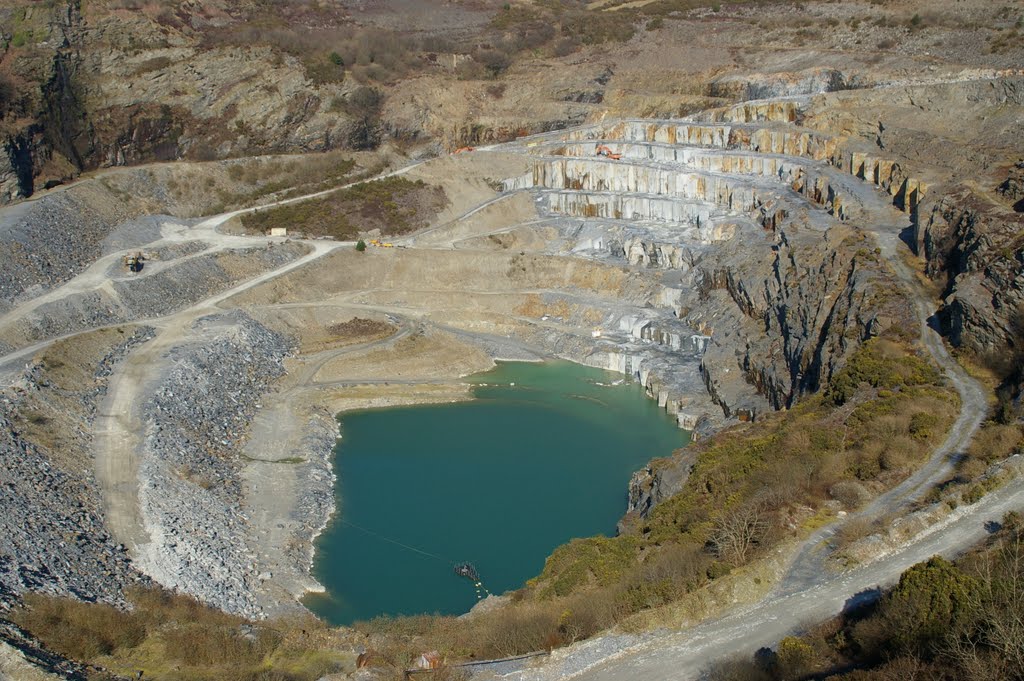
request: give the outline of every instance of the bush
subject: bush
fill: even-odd
[[[778,676],[782,679],[798,679],[803,678],[814,670],[818,664],[818,655],[812,646],[798,637],[789,636],[782,639],[779,644],[775,660]]]
[[[244,630],[240,627],[227,627],[221,624],[205,624],[201,622],[187,622],[165,631],[162,636],[167,659],[178,664],[186,664],[198,666],[218,666],[241,667],[258,665],[280,642],[279,635],[268,629]]]
[[[901,575],[899,583],[885,598],[882,605],[887,641],[884,645],[896,652],[911,652],[926,656],[934,653],[935,642],[942,640],[946,633],[972,616],[972,607],[978,588],[977,581],[943,558],[937,556],[910,568]]]
[[[361,239],[357,241],[355,248],[358,252],[363,252],[366,250],[367,246],[364,240]]]
[[[39,594],[30,594],[25,597],[25,606],[11,613],[11,619],[20,626],[29,631],[51,649],[63,655],[79,660],[90,660],[139,645],[145,639],[146,631],[138,616],[120,611],[112,606],[104,604],[90,604],[72,600]]]
[[[861,384],[867,384],[875,388],[892,390],[907,385],[918,385],[937,384],[940,379],[939,373],[920,356],[906,354],[892,341],[876,338],[866,342],[851,356],[842,370],[833,376],[826,391],[837,405],[844,404],[857,390]]]
[[[542,592],[546,596],[564,596],[590,584],[608,586],[620,579],[633,564],[637,546],[634,538],[625,536],[610,538],[598,536],[582,539],[575,539],[557,548],[546,560],[544,569],[536,581],[550,582]]]
[[[480,63],[490,77],[495,78],[507,69],[511,63],[511,58],[506,54],[498,50],[481,50],[473,58]]]
[[[130,587],[126,596],[134,607],[127,613],[105,604],[79,602],[72,599],[30,594],[25,598],[25,605],[11,613],[11,619],[37,637],[49,648],[72,659],[92,665],[100,664],[120,679],[141,669],[145,678],[247,681],[251,680],[312,681],[339,670],[346,655],[329,648],[337,643],[315,618],[288,618],[265,622],[250,622],[204,605],[191,597],[166,591],[158,587]]]

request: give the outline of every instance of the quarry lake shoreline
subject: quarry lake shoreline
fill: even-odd
[[[337,449],[345,440],[345,416],[367,412],[383,412],[410,407],[430,407],[480,401],[473,392],[490,385],[485,377],[503,365],[556,366],[560,364],[569,365],[579,372],[594,372],[600,370],[583,362],[547,355],[521,347],[514,352],[505,352],[508,358],[494,358],[492,368],[451,379],[424,379],[404,385],[402,394],[388,394],[356,398],[319,409],[318,418],[307,420],[302,434],[295,439],[309,445],[306,462],[321,474],[304,476],[303,485],[283,484],[275,469],[287,464],[272,464],[254,459],[248,459],[244,475],[250,516],[268,516],[291,519],[294,561],[289,566],[278,561],[277,566],[254,586],[253,594],[259,602],[263,614],[277,614],[286,612],[327,590],[316,574],[317,544],[340,518],[342,474],[337,467]],[[270,555],[281,549],[278,538],[251,532],[251,538],[257,542],[253,551]],[[617,499],[622,501],[606,531],[614,532],[614,524],[626,511],[625,501],[629,493],[628,475],[617,489]],[[669,450],[640,457],[629,470],[642,469],[651,458],[671,455]],[[643,395],[643,408],[659,412],[662,418],[668,418],[651,395]],[[618,376],[613,382],[638,385],[635,377],[605,369],[606,373]],[[267,591],[265,585],[274,584],[290,587],[290,597],[283,603],[280,591]],[[317,512],[311,514],[308,509],[310,499],[316,499]],[[673,424],[673,430],[686,431]]]
[[[626,508],[627,484],[635,470],[685,444],[688,435],[643,392],[637,381],[575,362],[499,363],[495,369],[468,377],[475,398],[461,403],[341,413],[343,437],[336,452],[337,506],[345,506],[319,541],[313,576],[330,587],[328,596],[305,599],[307,605],[336,625],[379,615],[439,611],[459,615],[473,605],[473,589],[452,573],[452,566],[467,559],[479,568],[485,587],[496,594],[515,589],[538,574],[551,550],[573,538],[612,533]],[[435,563],[439,553],[449,565]]]

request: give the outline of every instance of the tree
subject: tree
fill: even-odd
[[[769,526],[767,509],[764,503],[754,502],[724,515],[716,522],[711,538],[711,542],[716,556],[735,565],[740,565],[746,562],[750,552],[760,541]]]
[[[996,548],[974,561],[971,571],[977,581],[977,587],[970,592],[971,602],[967,609],[972,617],[958,617],[957,626],[947,633],[942,653],[945,658],[955,663],[968,678],[995,678],[1024,679],[1024,543],[1004,518],[1004,527],[1010,536]]]
[[[367,246],[364,240],[360,239],[361,240],[358,240],[355,247],[358,252],[363,252],[366,250]]]
[[[383,95],[374,88],[364,86],[355,90],[347,99],[347,108],[353,119],[352,126],[349,133],[349,144],[355,149],[375,149],[380,143],[380,127],[379,122],[383,101]]]
[[[344,67],[344,61],[342,57],[339,53],[335,52],[331,52],[329,56],[329,61],[336,66],[340,67]]]

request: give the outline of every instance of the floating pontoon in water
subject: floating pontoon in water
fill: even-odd
[[[465,562],[454,565],[454,571],[456,575],[467,578],[475,582],[480,582],[479,574],[475,566],[468,562]]]

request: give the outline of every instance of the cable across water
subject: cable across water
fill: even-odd
[[[418,548],[394,539],[388,537],[382,534],[363,527],[344,519],[340,519],[342,523],[355,529],[401,547],[428,557],[433,558],[452,565],[456,565],[456,561],[444,557]]]
[[[447,563],[455,568],[456,574],[469,577],[473,583],[478,601],[486,595],[490,595],[476,571],[469,563],[459,563],[455,561],[386,536],[380,533],[361,526],[341,518],[342,523],[346,525],[369,535],[422,555]],[[464,574],[464,566],[472,570],[471,574]]]

